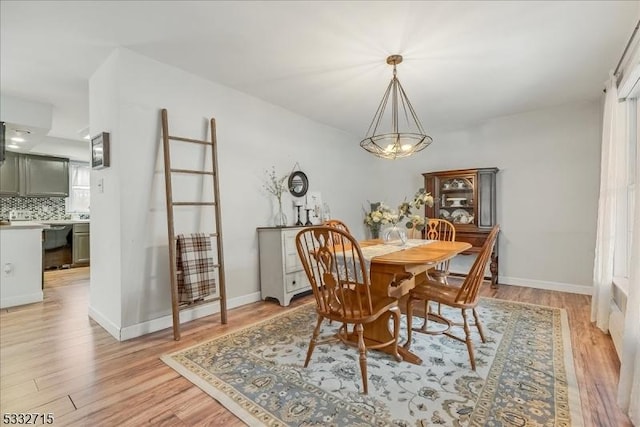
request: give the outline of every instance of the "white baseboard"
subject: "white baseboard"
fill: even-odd
[[[121,328],[110,320],[105,316],[91,306],[89,306],[88,311],[89,317],[97,323],[110,334],[115,338],[120,341],[120,334]]]
[[[119,332],[119,340],[122,341],[134,338],[164,329],[169,328],[173,326],[173,319],[171,315],[167,315],[162,317],[122,328]],[[180,311],[180,324],[193,320],[220,312],[220,302],[216,301],[209,304],[204,304],[193,308]],[[256,293],[245,295],[227,300],[227,309],[230,309],[262,300],[260,292]]]
[[[0,308],[7,308],[22,305],[34,303],[43,301],[43,291],[40,291],[29,294],[12,297],[4,298],[0,299]]]
[[[503,276],[499,276],[499,284],[513,285],[533,288],[578,294],[591,295],[593,290],[592,286],[579,285],[557,282],[543,281],[537,280]]]

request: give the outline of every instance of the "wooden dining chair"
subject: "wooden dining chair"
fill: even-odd
[[[455,241],[456,232],[455,227],[451,222],[443,219],[428,219],[423,230],[417,235],[413,229],[415,238],[422,238],[430,240]],[[420,283],[425,281],[425,279],[431,279],[439,282],[444,285],[448,285],[449,268],[450,258],[437,264],[425,273],[416,277],[416,286],[420,286]],[[426,317],[420,331],[426,332],[428,319]],[[429,308],[428,302],[425,301],[425,313]],[[437,308],[439,314],[441,312],[440,305]]]
[[[424,234],[424,238],[430,240],[455,241],[456,233],[455,226],[449,221],[442,219],[428,219],[425,225]],[[431,278],[445,285],[448,285],[449,267],[450,259],[439,263],[432,269],[428,273]]]
[[[322,225],[337,228],[343,230],[350,234],[352,234],[351,233],[348,227],[343,221],[336,219],[330,219],[323,222]]]
[[[470,330],[470,326],[476,326],[482,341],[486,342],[479,317],[476,310],[479,291],[484,279],[484,274],[498,236],[499,226],[495,225],[492,229],[487,238],[468,274],[460,287],[446,285],[438,281],[429,279],[413,288],[409,293],[407,304],[407,341],[404,346],[407,350],[411,346],[412,331],[434,334],[443,334],[467,344],[471,367],[474,371],[476,366]],[[461,309],[465,337],[462,338],[449,332],[454,322],[443,315],[425,311],[425,320],[435,318],[437,322],[446,325],[443,329],[432,331],[412,327],[413,313],[413,306],[416,301],[421,301],[427,304],[431,301],[452,307]],[[474,323],[469,323],[467,316],[467,309],[472,309]]]
[[[401,358],[397,351],[400,326],[400,311],[396,298],[372,294],[369,276],[359,244],[348,232],[334,227],[322,226],[312,226],[301,230],[296,237],[296,248],[312,288],[316,304],[317,322],[310,341],[304,366],[307,368],[316,345],[339,341],[349,345],[357,346],[359,353],[359,362],[364,394],[368,393],[366,350],[391,346],[393,356],[400,362]],[[393,318],[393,337],[389,342],[375,343],[364,338],[364,326],[387,314]],[[341,324],[335,336],[325,340],[318,339],[322,323],[325,319]],[[349,325],[353,325],[353,330],[349,331]]]

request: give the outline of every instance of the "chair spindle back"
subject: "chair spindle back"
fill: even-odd
[[[424,238],[428,240],[455,241],[456,232],[455,227],[451,222],[443,219],[428,219],[425,225],[424,234]],[[448,273],[449,269],[450,259],[437,264],[435,269]]]
[[[499,225],[495,225],[491,230],[476,259],[462,285],[456,297],[456,302],[467,304],[476,301],[481,284],[483,283],[485,270],[494,248],[499,231]]]
[[[329,226],[306,227],[296,235],[296,247],[303,266],[312,288],[318,311],[328,318],[341,319],[352,319],[370,315],[373,311],[373,307],[370,290],[370,284],[365,261],[358,243],[348,232],[341,229]]]
[[[342,221],[337,219],[330,219],[325,221],[321,224],[323,225],[340,229],[345,231],[350,234],[351,234],[349,229],[347,225]]]

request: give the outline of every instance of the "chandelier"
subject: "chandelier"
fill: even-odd
[[[392,159],[407,157],[424,149],[433,141],[431,137],[427,136],[397,76],[396,65],[403,61],[402,55],[391,55],[386,60],[387,64],[393,65],[393,76],[386,90],[370,125],[365,138],[360,143],[361,147],[378,157]],[[403,114],[403,125],[407,129],[399,131],[399,109]],[[386,114],[389,98],[391,98],[391,111]],[[390,127],[385,127],[385,123],[390,123]]]

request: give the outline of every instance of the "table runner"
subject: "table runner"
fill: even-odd
[[[379,244],[361,247],[362,254],[364,261],[366,270],[369,275],[370,272],[371,260],[375,257],[386,255],[394,252],[401,251],[414,247],[426,245],[434,242],[437,240],[415,239],[408,239],[404,245],[397,245]],[[351,258],[350,252],[345,252],[344,257],[337,257],[338,267],[343,269],[345,267],[343,263],[346,258]],[[350,260],[347,264],[349,274],[353,276],[353,266]],[[362,281],[362,279],[359,268],[355,276],[357,281]]]
[[[389,254],[395,252],[404,250],[415,247],[429,244],[434,242],[437,240],[415,239],[408,239],[404,245],[394,245],[380,244],[369,246],[361,247],[362,254],[367,263],[370,263],[371,259],[375,257]]]

